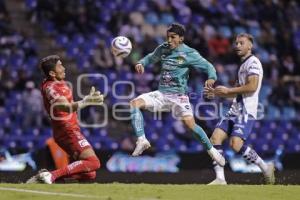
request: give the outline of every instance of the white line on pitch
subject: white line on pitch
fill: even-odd
[[[81,198],[98,199],[107,199],[110,197],[106,196],[99,196],[85,195],[72,193],[68,193],[52,192],[43,191],[33,190],[24,189],[14,188],[4,187],[0,187],[0,191],[11,191],[20,192],[29,193],[45,195],[54,195],[63,196],[74,197]],[[156,198],[130,198],[130,200],[137,200],[135,199],[142,200],[159,200]]]
[[[0,187],[0,190],[7,191],[23,192],[26,193],[32,193],[46,195],[54,195],[65,196],[74,197],[83,198],[102,199],[106,199],[106,197],[102,197],[89,195],[76,194],[72,193],[68,193],[52,192],[42,191],[32,190],[24,189],[14,188],[4,187]]]

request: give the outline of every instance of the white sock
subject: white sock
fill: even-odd
[[[214,170],[216,174],[216,178],[222,180],[226,181],[225,180],[224,167],[223,167],[219,165],[215,165],[214,168]]]
[[[141,135],[143,136],[139,136],[138,139],[138,140],[142,140],[146,139],[145,135]]]
[[[255,164],[263,171],[261,172],[266,172],[268,168],[268,166],[261,157],[258,157],[256,161],[255,160]]]
[[[262,172],[266,172],[268,168],[268,166],[263,160],[256,152],[256,151],[252,149],[249,147],[248,146],[246,150],[243,155],[243,156],[248,162],[256,164],[262,171]]]

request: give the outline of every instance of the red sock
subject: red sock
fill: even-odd
[[[67,177],[74,174],[90,172],[97,170],[99,167],[100,169],[100,163],[99,159],[95,156],[90,156],[92,157],[89,157],[84,160],[79,160],[74,162],[63,168],[57,169],[58,170],[51,171],[52,177],[52,181],[54,181],[59,178],[64,176]]]
[[[77,180],[92,180],[96,178],[96,171],[91,171],[93,172],[83,173],[75,174],[68,177],[73,178]]]

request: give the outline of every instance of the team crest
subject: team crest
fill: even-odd
[[[186,56],[187,55],[183,52],[179,52],[179,55],[177,59],[177,63],[179,64],[183,64],[185,60]]]
[[[179,56],[177,59],[177,63],[179,64],[183,64],[185,60],[186,59],[182,56]]]

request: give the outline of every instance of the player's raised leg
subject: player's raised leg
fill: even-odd
[[[223,141],[228,137],[226,133],[222,129],[218,128],[216,128],[213,133],[210,139],[215,149],[217,149],[220,154],[223,155],[223,151],[222,146]],[[213,165],[216,177],[213,181],[208,184],[209,185],[226,185],[227,183],[225,178],[224,167],[225,166],[221,166],[215,161],[213,161]]]
[[[219,165],[224,166],[225,164],[225,160],[223,156],[215,149],[204,131],[200,126],[196,124],[193,116],[189,115],[185,116],[183,116],[182,119],[183,123],[191,130],[192,130],[194,137],[199,141],[200,141],[207,151],[211,158],[219,164]]]
[[[240,137],[234,136],[230,138],[230,145],[234,151],[243,156],[243,157],[247,162],[252,163],[258,166],[261,170],[264,176],[266,184],[273,184],[275,183],[275,179],[274,170],[275,172],[274,164],[269,164],[265,163],[263,159],[258,155],[256,151],[244,143],[244,142]]]
[[[99,167],[100,169],[100,162],[92,148],[87,148],[81,153],[80,154],[77,161],[71,163],[65,167],[52,171],[45,170],[41,170],[36,176],[36,179],[42,183],[51,184],[56,180],[61,178],[64,177],[71,177],[76,174],[77,174],[80,179],[80,174],[84,174],[92,172],[95,172]],[[93,174],[93,176],[89,176],[90,179],[94,179],[96,174]],[[85,180],[88,176],[84,176]]]
[[[130,102],[131,110],[131,120],[135,135],[136,135],[137,139],[136,146],[133,153],[132,152],[132,156],[138,156],[151,146],[149,142],[146,138],[145,136],[144,125],[144,121],[142,113],[140,109],[145,107],[145,102],[143,99],[139,98],[138,98],[136,99],[135,99]]]

